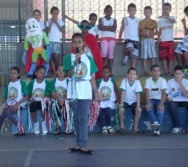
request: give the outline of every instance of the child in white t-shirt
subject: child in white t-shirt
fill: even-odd
[[[25,108],[25,107],[27,103],[28,95],[28,91],[26,83],[24,81],[20,80],[20,69],[17,67],[14,67],[10,68],[10,80],[11,80],[7,85],[5,90],[3,96],[5,103],[3,106],[2,112],[0,116],[0,130],[2,126],[6,117],[9,118],[12,123],[17,127],[18,127],[18,133],[16,134],[17,136],[24,135],[24,131],[23,127],[20,123],[13,115],[14,114],[21,110],[21,108]]]
[[[89,22],[90,20],[89,26],[90,24],[91,28],[92,29],[88,30],[88,34],[89,33],[93,35],[96,36],[97,40],[98,38],[99,31],[98,26],[97,24],[96,26],[97,19],[97,15],[95,13],[91,13],[89,16]],[[65,18],[66,18],[72,22],[76,24],[80,24],[80,22],[71,18],[66,15],[65,14]]]
[[[108,64],[112,69],[114,56],[114,51],[116,43],[116,33],[117,23],[116,19],[111,17],[113,11],[111,6],[109,5],[108,5],[104,8],[104,12],[105,16],[99,19],[99,30],[101,30],[101,53],[103,58],[103,62],[105,62],[107,55],[108,57]]]
[[[50,47],[52,56],[51,59],[51,63],[53,71],[53,77],[56,77],[56,70],[58,66],[58,54],[59,56],[61,52],[60,49],[61,40],[60,36],[62,31],[63,33],[63,29],[64,23],[62,19],[58,19],[59,9],[56,7],[52,7],[50,12],[52,16],[52,18],[48,20],[46,24],[48,32],[48,36],[50,43]]]
[[[185,73],[184,75],[184,70],[182,66],[177,65],[174,69],[174,74],[175,78],[171,79],[167,82],[167,86],[166,93],[168,96],[167,100],[168,102],[169,108],[173,119],[174,125],[174,127],[171,132],[173,133],[177,133],[181,132],[181,129],[185,130],[186,129],[187,131],[188,125],[188,80],[186,79],[184,79]],[[178,107],[184,107],[186,110],[187,117],[186,118],[186,122],[183,127],[181,127],[180,122],[180,118],[178,112]]]
[[[66,133],[70,133],[72,129],[71,128],[72,126],[68,120],[70,120],[69,114],[70,110],[69,104],[67,100],[67,92],[68,82],[68,78],[65,77],[65,73],[63,71],[63,67],[61,66],[59,66],[57,70],[57,78],[53,79],[50,83],[50,89],[49,89],[51,93],[52,99],[51,98],[52,104],[52,110],[54,117],[56,125],[56,128],[54,134],[56,135],[60,134],[61,130],[61,119],[63,116],[65,128]]]
[[[164,15],[159,17],[158,25],[159,29],[158,41],[159,45],[159,52],[160,58],[163,62],[164,70],[164,75],[166,75],[173,76],[172,69],[173,65],[174,53],[174,47],[173,30],[173,26],[176,21],[174,16],[170,16],[171,8],[171,4],[167,3],[163,4],[163,11]],[[167,63],[169,63],[169,68],[168,70],[168,65]],[[167,61],[168,59],[168,62]]]
[[[44,21],[40,21],[41,17],[41,11],[37,9],[33,11],[33,18],[35,18],[39,23],[42,30],[43,31],[45,31],[45,25]]]
[[[33,80],[30,81],[28,85],[29,96],[31,97],[31,101],[29,106],[30,110],[31,117],[33,121],[34,125],[34,134],[39,134],[40,132],[39,127],[39,123],[37,119],[37,110],[42,110],[42,100],[43,100],[48,97],[49,97],[49,82],[44,78],[45,74],[45,67],[43,66],[38,66],[36,69],[35,74],[34,72]],[[41,111],[42,115],[42,133],[45,134],[48,132],[47,125],[44,115],[47,113],[42,113],[47,111]],[[50,106],[46,106],[47,109]]]
[[[142,133],[142,131],[138,129],[138,125],[140,120],[142,110],[140,106],[140,93],[142,92],[142,88],[139,80],[137,80],[137,76],[138,77],[136,69],[132,67],[131,69],[130,67],[127,73],[127,78],[124,78],[121,83],[120,87],[121,91],[121,95],[119,107],[120,126],[120,132],[123,133],[125,132],[124,117],[125,113],[127,108],[131,108],[133,113],[135,114],[134,131],[136,133]]]
[[[131,58],[131,67],[134,67],[135,69],[136,63],[137,58],[138,60],[139,54],[139,18],[137,17],[135,17],[136,11],[136,5],[132,3],[131,2],[128,6],[128,11],[129,15],[128,17],[124,17],[122,20],[121,26],[119,34],[118,44],[121,44],[122,40],[121,39],[123,33],[124,33],[125,47],[125,55],[122,60],[122,64],[125,65],[126,65],[129,58],[130,56]]]
[[[163,118],[164,114],[164,103],[166,96],[165,91],[167,87],[166,81],[165,79],[160,77],[161,71],[159,66],[157,65],[152,65],[151,67],[151,71],[152,77],[148,78],[145,83],[145,95],[147,104],[146,105],[146,111],[147,111],[150,118],[151,124],[154,131],[153,132],[154,135],[159,136],[160,134],[160,126],[162,123]]]
[[[118,91],[117,86],[114,79],[110,77],[111,73],[111,68],[108,66],[104,66],[102,72],[103,78],[98,79],[97,82],[97,86],[100,94],[101,100],[100,105],[99,118],[98,118],[102,128],[102,133],[105,134],[110,133],[114,133],[114,131],[112,127],[111,126],[111,116],[112,110],[116,109],[115,108],[115,104],[116,98],[118,102],[119,101],[118,96]]]

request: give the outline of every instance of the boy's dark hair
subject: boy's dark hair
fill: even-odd
[[[41,15],[41,11],[37,9],[36,8],[33,12],[34,15],[35,12],[39,12],[40,16]]]
[[[104,13],[108,8],[111,8],[112,10],[112,6],[110,5],[106,5],[104,9]]]
[[[155,64],[151,66],[150,71],[153,71],[154,68],[160,68],[159,65]]]
[[[91,13],[89,16],[89,21],[92,17],[96,17],[97,19],[97,15],[95,13]]]
[[[51,14],[54,10],[58,10],[59,11],[58,7],[53,6],[50,11]]]
[[[85,20],[83,20],[79,23],[81,24],[85,23],[89,24],[89,21]]]
[[[145,5],[144,10],[151,10],[152,12],[152,10],[151,6],[146,6]]]
[[[128,6],[128,10],[131,8],[136,8],[136,5],[134,3],[130,3]]]
[[[165,3],[164,2],[163,7],[166,6],[170,7],[171,10],[171,4],[169,3]]]
[[[184,13],[188,13],[188,7],[187,5],[184,9]]]
[[[174,69],[174,73],[178,70],[182,71],[184,74],[184,70],[183,66],[179,65],[176,65]]]
[[[84,42],[84,36],[80,33],[74,33],[72,36],[72,42],[75,37],[79,37],[83,39]]]
[[[102,70],[107,69],[111,72],[111,67],[107,65],[106,65],[104,66],[103,66]]]
[[[40,69],[44,69],[46,72],[46,68],[43,66],[37,66],[37,67],[34,73],[33,74],[32,79],[38,78],[37,77],[35,74],[35,72],[39,71]]]
[[[15,66],[14,66],[10,68],[10,71],[13,70],[17,71],[18,74],[20,74],[20,70],[19,67]],[[20,76],[17,78],[20,79]]]
[[[132,67],[128,69],[127,74],[128,74],[131,72],[129,71],[133,71],[132,70],[136,72],[136,74],[138,74],[136,69],[133,67]]]

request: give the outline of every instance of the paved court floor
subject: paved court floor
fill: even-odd
[[[89,147],[95,150],[95,155],[84,155],[80,153],[68,153],[67,149],[75,145],[75,139],[74,135],[67,135],[63,134],[56,136],[49,134],[44,136],[38,135],[27,134],[21,137],[17,137],[9,133],[0,135],[0,167],[70,167],[188,167],[188,134],[173,134],[167,133],[163,134],[159,137],[155,137],[148,133],[147,134],[137,135],[130,133],[122,135],[118,134],[108,135],[104,135],[96,133],[89,134]]]

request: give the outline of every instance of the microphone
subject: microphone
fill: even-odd
[[[78,58],[78,62],[80,65],[81,61],[81,58]],[[76,49],[76,53],[79,53],[79,49],[77,47]]]

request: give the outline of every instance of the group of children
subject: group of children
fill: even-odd
[[[38,66],[35,71],[35,75],[27,87],[26,83],[20,79],[20,70],[16,67],[10,68],[10,76],[11,82],[7,85],[4,95],[5,101],[2,113],[0,117],[0,128],[7,116],[17,127],[18,121],[12,116],[15,112],[25,107],[29,98],[29,107],[32,120],[34,124],[34,133],[39,135],[40,131],[36,112],[38,109],[42,110],[42,131],[45,135],[48,132],[47,123],[45,119],[44,109],[51,110],[56,117],[56,125],[55,134],[59,134],[61,130],[59,119],[62,115],[62,107],[68,108],[67,104],[70,105],[74,113],[74,124],[76,136],[76,146],[69,148],[69,152],[81,152],[87,154],[94,154],[93,150],[87,149],[88,133],[88,116],[90,108],[90,102],[93,97],[100,102],[99,117],[99,121],[101,125],[103,134],[114,133],[111,123],[111,111],[115,109],[115,103],[119,103],[120,132],[124,133],[126,128],[124,123],[125,113],[129,107],[135,115],[134,128],[134,133],[142,133],[142,130],[138,128],[142,110],[140,102],[140,95],[142,88],[135,66],[139,53],[139,34],[141,37],[141,56],[144,60],[144,71],[147,76],[146,63],[146,59],[150,57],[152,62],[151,71],[152,77],[148,78],[145,84],[146,110],[150,117],[154,135],[160,135],[160,126],[162,122],[164,114],[164,103],[168,100],[169,107],[174,123],[173,133],[177,133],[187,129],[188,123],[181,127],[177,109],[180,106],[188,108],[188,86],[187,88],[188,80],[184,78],[184,68],[179,65],[175,67],[174,72],[175,77],[166,83],[165,79],[160,77],[161,73],[159,66],[155,64],[156,51],[155,47],[154,36],[159,34],[160,57],[162,58],[166,75],[172,75],[173,45],[173,24],[176,18],[169,16],[172,6],[168,3],[164,3],[163,8],[164,16],[161,16],[159,22],[159,32],[158,34],[156,21],[151,19],[152,10],[150,6],[145,7],[144,12],[146,18],[140,21],[135,15],[136,11],[136,5],[131,3],[128,7],[129,16],[123,18],[119,36],[118,43],[121,43],[121,36],[124,31],[126,55],[122,61],[126,65],[129,55],[131,58],[131,68],[127,71],[126,78],[123,79],[120,86],[121,93],[119,95],[117,86],[114,79],[111,74],[111,69],[113,62],[114,49],[116,42],[115,33],[117,26],[117,20],[111,17],[112,11],[112,7],[108,4],[104,10],[105,16],[99,19],[99,25],[98,27],[101,32],[101,49],[102,57],[101,57],[96,38],[89,33],[96,35],[97,27],[95,25],[97,17],[94,13],[89,16],[90,24],[86,19],[79,23],[72,19],[73,22],[78,23],[78,27],[82,30],[82,33],[75,33],[72,37],[72,52],[64,57],[63,66],[58,66],[57,58],[60,50],[60,33],[64,24],[62,20],[57,18],[59,11],[57,7],[52,7],[51,12],[52,18],[48,20],[46,24],[51,48],[52,57],[51,62],[54,73],[57,78],[49,82],[45,78],[45,66]],[[186,48],[186,44],[187,36],[178,46],[182,54],[187,55]],[[41,15],[40,11],[35,10],[32,15],[39,21]],[[108,54],[108,65],[103,67],[103,64]],[[22,135],[25,133],[19,128],[17,135]],[[167,58],[169,61],[169,69],[167,69]],[[185,13],[188,14],[188,8],[185,8]],[[40,22],[41,28],[43,27],[44,23]],[[66,18],[71,19],[67,15]]]
[[[45,66],[38,66],[35,72],[35,75],[27,87],[26,83],[20,79],[20,71],[18,67],[12,67],[10,70],[10,78],[11,82],[7,84],[4,94],[5,103],[0,118],[0,128],[7,116],[17,127],[18,123],[13,114],[25,107],[29,98],[29,106],[31,117],[34,124],[34,134],[40,134],[36,111],[40,109],[42,112],[42,133],[45,134],[48,132],[47,123],[45,119],[45,112],[52,109],[49,102],[52,97],[52,104],[56,103],[55,109],[52,108],[53,115],[56,115],[56,127],[55,134],[59,134],[61,130],[59,122],[57,121],[63,114],[61,109],[66,105],[67,98],[74,113],[74,124],[76,136],[76,147],[69,148],[69,152],[74,152],[79,151],[86,154],[94,154],[93,150],[87,149],[88,133],[88,116],[90,108],[90,102],[92,98],[100,102],[99,117],[99,121],[101,125],[103,134],[114,133],[114,131],[111,125],[111,111],[115,109],[115,103],[119,103],[120,132],[125,133],[125,115],[128,108],[132,109],[133,114],[135,114],[134,127],[134,133],[143,133],[138,127],[142,110],[140,102],[140,94],[142,91],[142,87],[138,77],[137,71],[133,66],[128,70],[126,76],[122,81],[120,87],[121,92],[119,97],[118,89],[114,79],[111,74],[111,68],[108,66],[104,66],[102,70],[102,78],[95,80],[95,74],[98,69],[93,59],[85,53],[83,46],[85,45],[84,36],[80,33],[75,33],[72,37],[72,46],[74,50],[78,50],[78,52],[69,54],[64,57],[63,66],[59,66],[57,72],[57,78],[49,82],[45,78]],[[152,77],[147,79],[145,85],[145,90],[146,104],[145,108],[149,115],[154,132],[154,135],[160,135],[160,126],[162,123],[165,108],[164,104],[167,100],[174,123],[174,128],[172,129],[172,133],[180,133],[182,130],[187,131],[188,121],[187,117],[185,127],[181,127],[177,107],[183,107],[188,108],[188,88],[186,85],[188,84],[188,80],[184,78],[184,70],[182,66],[177,65],[174,69],[174,78],[167,82],[164,78],[160,77],[161,71],[158,65],[151,65],[151,71]],[[17,135],[23,135],[25,132],[19,129]],[[47,107],[47,111],[43,109]]]

